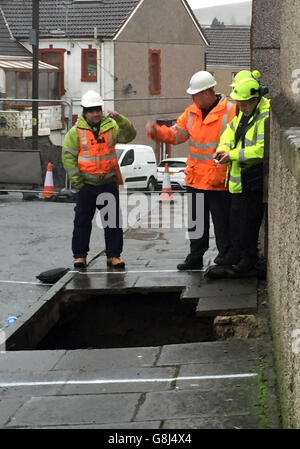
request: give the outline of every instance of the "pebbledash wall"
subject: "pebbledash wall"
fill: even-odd
[[[30,137],[32,134],[32,112],[31,107],[20,111],[14,109],[0,111],[0,118],[5,120],[0,128],[0,136],[20,137],[21,138]],[[41,106],[39,108],[39,136],[49,135],[52,130],[61,130],[63,126],[62,123],[62,105],[50,106],[45,107]]]
[[[300,11],[300,0],[253,0],[252,46],[252,67],[257,67],[266,75],[270,88],[272,100],[271,112],[268,197],[268,272],[267,276],[269,304],[274,345],[274,353],[277,370],[278,390],[281,409],[282,428],[300,428],[300,56],[300,33],[298,22]]]

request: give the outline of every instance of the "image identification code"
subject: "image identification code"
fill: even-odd
[[[150,437],[146,437],[142,435],[125,435],[117,433],[109,436],[108,441],[109,444],[130,444],[138,448],[142,443],[148,444],[150,443],[155,444],[159,444],[169,446],[173,445],[186,444],[192,444],[192,439],[191,434],[167,433],[155,433]]]

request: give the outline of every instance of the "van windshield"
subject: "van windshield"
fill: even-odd
[[[117,159],[119,160],[121,156],[124,151],[124,149],[116,149]]]

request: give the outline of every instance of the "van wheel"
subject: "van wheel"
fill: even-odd
[[[147,186],[147,190],[151,192],[155,191],[156,189],[156,182],[154,178],[152,177],[151,177],[148,182]]]

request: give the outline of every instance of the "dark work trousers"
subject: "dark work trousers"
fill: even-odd
[[[193,238],[193,234],[194,228],[189,225],[190,251],[191,258],[196,260],[201,259],[209,247],[210,214],[211,214],[213,223],[216,243],[220,256],[224,256],[230,245],[229,225],[230,203],[231,198],[228,191],[200,190],[187,186],[189,223],[194,222],[197,216],[197,194],[201,193],[204,194],[204,208],[203,212],[204,228],[203,236],[199,238]]]
[[[76,205],[74,209],[75,213],[73,234],[72,243],[72,249],[74,258],[85,257],[89,251],[89,245],[92,228],[92,221],[95,214],[96,208],[100,211],[101,221],[104,231],[106,254],[108,258],[113,257],[120,257],[123,247],[123,231],[121,225],[121,219],[119,197],[119,190],[117,184],[111,183],[97,186],[86,184],[77,192]]]
[[[231,194],[230,230],[231,241],[233,248],[237,254],[239,254],[241,258],[249,256],[256,259],[258,251],[258,244],[259,232],[263,217],[264,212],[263,195],[263,191],[253,191],[255,192]]]

